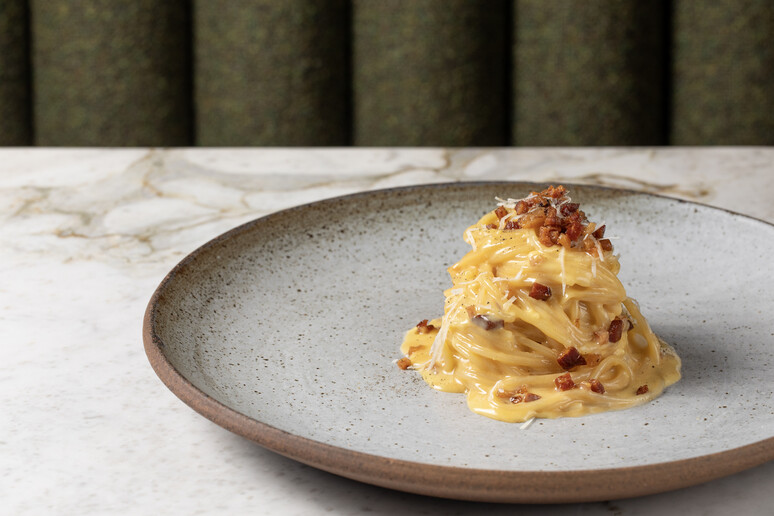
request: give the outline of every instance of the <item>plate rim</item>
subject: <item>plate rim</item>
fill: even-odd
[[[168,272],[153,293],[144,312],[142,333],[145,352],[153,370],[170,391],[191,408],[214,423],[281,455],[325,471],[365,483],[418,494],[470,501],[522,503],[561,503],[600,501],[647,495],[691,486],[736,473],[774,459],[774,436],[739,447],[690,458],[644,465],[582,470],[542,471],[499,470],[427,464],[356,451],[293,434],[247,416],[214,399],[195,386],[172,365],[164,354],[164,344],[157,332],[156,316],[161,298],[178,273],[204,252],[276,217],[312,206],[378,195],[389,195],[402,191],[501,185],[537,189],[551,183],[494,180],[429,183],[363,191],[319,200],[273,212],[239,225],[206,242],[187,255]],[[655,197],[673,202],[695,205],[761,223],[774,228],[774,224],[758,218],[702,203],[631,189],[561,182],[566,186]]]

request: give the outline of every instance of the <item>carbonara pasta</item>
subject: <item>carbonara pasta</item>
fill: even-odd
[[[473,248],[457,263],[448,269],[453,285],[445,293],[444,317],[430,321],[424,320],[406,334],[401,350],[405,356],[397,362],[401,368],[417,369],[428,384],[441,391],[467,393],[468,407],[475,413],[508,422],[523,422],[535,417],[548,418],[575,416],[630,407],[653,399],[680,378],[680,360],[673,350],[653,333],[635,301],[630,299],[618,278],[619,262],[610,240],[605,238],[605,227],[589,222],[577,203],[573,203],[562,185],[531,194],[523,199],[499,200],[498,207],[465,231],[464,239]]]

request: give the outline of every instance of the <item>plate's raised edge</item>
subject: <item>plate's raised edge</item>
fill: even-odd
[[[147,306],[143,321],[143,338],[145,351],[152,367],[164,384],[182,401],[214,423],[282,455],[332,473],[363,482],[408,492],[454,499],[493,502],[544,503],[560,503],[608,500],[646,495],[691,486],[735,473],[774,460],[774,437],[733,449],[688,459],[638,466],[589,470],[547,471],[507,471],[453,467],[393,459],[337,447],[295,435],[248,417],[226,406],[198,389],[174,368],[163,353],[164,346],[155,329],[156,310],[167,286],[174,278],[177,272],[199,254],[222,241],[288,210],[283,210],[243,224],[211,240],[188,255],[169,272],[154,292]],[[362,192],[311,203],[288,209],[298,210],[314,204],[343,201],[350,198],[416,189],[504,184],[513,187],[536,188],[546,183],[485,181],[465,183],[440,183]],[[697,205],[774,226],[765,221],[724,209],[652,193],[590,185],[566,185],[656,197]]]

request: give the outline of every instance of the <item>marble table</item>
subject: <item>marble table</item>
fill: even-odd
[[[194,248],[235,225],[290,206],[357,191],[421,183],[490,179],[570,182],[620,186],[707,203],[774,222],[774,148],[564,149],[529,149],[0,149],[0,335],[3,357],[0,372],[0,513],[7,514],[295,514],[479,514],[482,505],[412,495],[361,484],[307,467],[266,450],[209,422],[179,401],[157,378],[145,358],[141,337],[142,315],[151,293],[168,270]],[[687,489],[640,498],[579,505],[520,507],[486,504],[488,514],[686,514],[765,514],[774,502],[774,461],[739,474]]]

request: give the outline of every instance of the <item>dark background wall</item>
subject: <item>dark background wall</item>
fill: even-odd
[[[191,142],[192,114],[189,45],[189,10],[186,2],[178,0],[159,1],[155,0],[31,0],[31,12],[34,143],[40,145],[143,145],[185,145]]]
[[[4,0],[0,2],[0,145],[187,146],[405,145],[462,146],[543,145],[774,145],[774,3],[770,0],[282,0]]]
[[[23,0],[10,0],[0,2],[0,145],[27,145],[32,143],[32,132],[29,59],[28,34],[29,23],[27,2]]]

